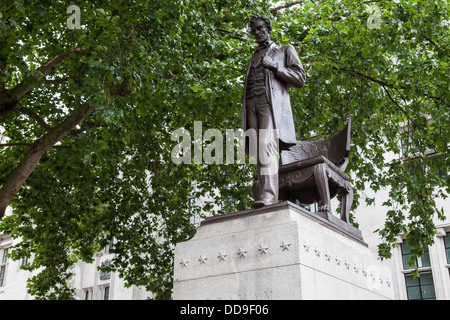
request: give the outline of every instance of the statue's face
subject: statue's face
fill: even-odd
[[[268,40],[269,40],[270,34],[263,20],[258,20],[255,22],[250,26],[252,35],[255,39],[257,43],[262,43]]]

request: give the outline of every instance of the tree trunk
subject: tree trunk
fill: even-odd
[[[72,130],[78,124],[83,121],[94,112],[95,108],[86,104],[80,104],[70,115],[41,138],[35,141],[31,148],[26,154],[20,163],[0,190],[0,219],[2,218],[7,207],[16,195],[23,184],[30,175],[36,168],[40,160],[52,147]]]

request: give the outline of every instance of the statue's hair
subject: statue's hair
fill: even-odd
[[[271,21],[268,17],[264,16],[254,15],[250,18],[249,26],[250,26],[255,23],[257,22],[255,21],[261,20],[265,23],[266,27],[270,34],[272,31],[272,26]]]

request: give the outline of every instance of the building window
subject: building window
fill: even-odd
[[[6,266],[5,265],[1,265],[3,266],[0,266],[0,287],[2,287],[4,283],[5,273]]]
[[[221,201],[221,208],[220,212],[223,214],[234,212],[236,211],[236,207],[234,198],[230,195],[227,195],[223,201]]]
[[[420,149],[416,141],[413,141],[409,132],[405,132],[406,136],[401,139],[401,155],[406,169],[412,174],[416,174],[419,169],[421,175],[428,174],[432,180],[433,186],[441,184],[438,182],[442,181],[446,182],[449,178],[449,172],[448,174],[449,167],[444,156],[441,154],[436,153],[434,149],[430,148],[423,152],[419,153]],[[428,159],[423,159],[417,163],[414,163],[413,159],[419,156],[420,153]],[[410,159],[406,158],[410,157]]]
[[[86,288],[88,289],[84,289],[84,300],[92,300],[93,298],[93,289],[91,288]]]
[[[28,263],[28,257],[23,257],[22,259],[21,266],[26,266]]]
[[[412,139],[410,135],[406,136],[408,137],[403,137],[400,142],[401,144],[401,154],[403,157],[407,157],[410,153],[411,155],[411,149],[415,149]]]
[[[1,264],[6,264],[7,260],[8,248],[6,248],[5,250],[4,248],[2,259]]]
[[[194,196],[192,195],[188,197],[188,211],[190,219],[190,223],[194,225],[198,225],[200,222],[200,215],[198,212],[198,199]]]
[[[409,262],[408,262],[412,255],[410,252],[410,248],[405,239],[401,246],[402,256],[403,266],[404,270],[415,269],[416,267],[419,268],[429,267],[431,266],[429,254],[428,249],[428,247],[424,248],[424,254],[420,257],[416,258],[415,261],[414,265],[410,265]]]
[[[445,253],[446,251],[447,264],[450,264],[450,233],[446,233],[448,234],[444,237]]]
[[[413,274],[405,274],[405,281],[406,283],[408,300],[434,300],[436,299],[434,286],[433,281],[432,272],[421,272],[419,277],[414,278]]]
[[[436,300],[433,278],[431,270],[431,264],[428,247],[424,247],[424,254],[420,257],[414,259],[414,263],[412,265],[408,262],[412,256],[410,247],[405,239],[401,246],[402,257],[406,288],[408,300]],[[414,268],[419,268],[419,276],[415,278],[412,272]]]
[[[430,165],[429,170],[431,174],[436,180],[433,185],[433,186],[437,186],[438,184],[438,180],[448,181],[448,174],[447,170],[448,166],[446,164],[445,159],[443,155],[433,153],[435,154],[429,154],[430,160]]]
[[[104,288],[104,300],[109,300],[109,292],[110,288],[111,287],[107,286],[105,287]]]
[[[109,252],[113,249],[114,243],[114,237],[111,237],[108,249],[108,253]]]
[[[0,265],[0,287],[4,285],[5,280],[6,266],[7,260],[8,248],[7,248],[3,250],[3,253]]]
[[[193,182],[192,187],[192,194],[188,196],[188,212],[190,220],[190,223],[196,226],[199,225],[200,221],[199,207],[199,203],[198,194],[197,196],[198,189],[197,182]]]

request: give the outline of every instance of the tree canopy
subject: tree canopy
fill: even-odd
[[[352,149],[349,167],[356,193],[353,211],[363,201],[369,204],[375,200],[363,196],[362,192],[367,185],[374,190],[389,188],[386,224],[379,232],[383,241],[379,247],[379,256],[388,259],[397,234],[404,233],[414,255],[421,256],[424,245],[432,244],[435,231],[433,217],[444,219],[443,209],[436,207],[435,196],[446,197],[450,188],[448,176],[435,173],[449,171],[450,102],[449,91],[449,8],[446,1],[363,1],[352,0],[279,2],[270,0],[78,1],[68,11],[68,2],[44,0],[5,0],[0,5],[0,216],[8,205],[13,208],[13,215],[2,217],[0,230],[19,239],[11,253],[12,259],[34,256],[25,269],[42,271],[28,281],[28,291],[38,298],[69,299],[74,294],[68,283],[71,273],[69,267],[79,260],[91,262],[94,254],[114,238],[112,269],[130,285],[141,285],[161,299],[171,298],[174,243],[189,239],[196,231],[190,220],[193,213],[212,214],[251,207],[252,166],[244,164],[174,164],[170,153],[177,142],[172,139],[172,132],[182,127],[193,134],[195,121],[201,121],[203,130],[241,128],[241,101],[245,66],[253,51],[254,44],[246,27],[252,14],[266,15],[273,21],[272,39],[279,44],[292,44],[298,51],[307,75],[307,86],[290,92],[298,140],[310,139],[312,130],[319,136],[329,136],[342,126],[352,113]],[[397,155],[393,161],[385,159],[388,152]],[[401,152],[402,141],[408,152],[409,156]],[[424,156],[431,150],[440,157]],[[208,201],[191,201],[206,196]]]

